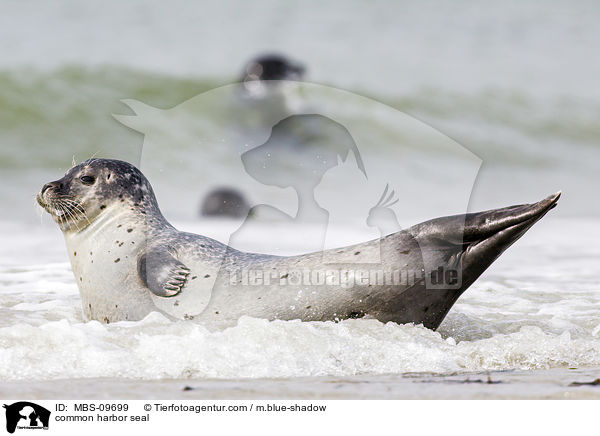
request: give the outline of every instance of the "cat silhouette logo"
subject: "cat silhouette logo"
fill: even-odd
[[[21,401],[8,405],[2,405],[6,410],[6,428],[9,433],[14,433],[16,429],[41,429],[48,430],[49,422],[51,412],[45,408],[30,402]]]

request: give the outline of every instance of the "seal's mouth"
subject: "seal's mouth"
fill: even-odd
[[[55,219],[58,224],[63,226],[72,224],[87,218],[85,211],[81,205],[68,195],[63,195],[52,192],[48,190],[44,190],[37,194],[36,199],[38,204]]]
[[[47,212],[54,217],[60,219],[67,219],[67,213],[65,209],[58,203],[53,199],[45,199],[44,196],[38,193],[36,197],[37,203]]]

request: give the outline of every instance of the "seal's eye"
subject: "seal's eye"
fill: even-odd
[[[86,185],[90,185],[94,184],[95,180],[95,178],[91,176],[81,176],[80,179],[81,182]]]

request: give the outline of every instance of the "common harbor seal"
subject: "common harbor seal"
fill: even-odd
[[[290,80],[302,80],[306,70],[304,66],[287,58],[280,54],[272,53],[274,54],[265,54],[258,56],[250,61],[245,67],[244,71],[241,78],[241,82],[245,83],[251,81],[267,81]]]
[[[215,217],[238,218],[242,218],[247,216],[250,209],[249,205],[243,194],[234,188],[224,187],[220,187],[212,190],[206,195],[201,205],[200,214],[205,217]]]
[[[215,325],[233,323],[243,315],[271,319],[319,321],[366,317],[388,322],[421,324],[432,329],[437,328],[458,298],[499,255],[558,203],[560,192],[539,202],[476,213],[433,219],[379,239],[340,249],[298,256],[282,257],[240,252],[207,237],[178,231],[162,216],[150,183],[138,169],[129,163],[107,159],[91,159],[70,169],[62,178],[44,185],[37,197],[39,204],[52,215],[64,234],[74,275],[80,291],[85,318],[107,322],[141,319],[154,310],[176,319],[193,319]],[[369,264],[369,257],[376,249],[381,255],[381,264]],[[337,264],[327,264],[328,258],[335,258]]]

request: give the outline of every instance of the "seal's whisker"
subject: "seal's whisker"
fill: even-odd
[[[44,208],[39,204],[37,195],[38,194],[34,195],[32,199],[34,204],[34,208],[39,211],[40,217],[40,224],[43,224],[43,222]]]
[[[63,195],[60,199],[64,202],[71,208],[78,211],[91,225],[86,212],[82,205],[77,202],[73,200],[71,196]]]
[[[40,214],[40,224],[43,224],[44,209],[38,204],[37,206]]]
[[[73,196],[68,194],[64,194],[60,193],[61,194],[55,194],[56,198],[59,199],[73,199]]]
[[[82,215],[87,221],[87,217],[76,210],[71,210],[70,213],[74,216],[74,220],[79,221]],[[89,219],[88,222],[89,224]],[[78,229],[79,231],[79,226]]]
[[[62,209],[61,205],[56,202],[57,201],[52,201],[49,205],[49,206],[52,210],[58,221],[62,223],[64,220],[64,212]]]
[[[63,220],[66,224],[67,209],[66,206],[63,202],[62,200],[56,200],[52,205],[54,209],[57,214],[59,213],[58,218]]]
[[[62,201],[69,206],[73,208],[79,209],[82,213],[83,211],[83,209],[81,205],[75,201],[71,199],[67,198],[62,198],[61,201]]]
[[[92,224],[91,223],[83,207],[78,203],[73,200],[69,199],[63,199],[63,201],[68,202],[67,205],[71,205],[70,206],[75,214],[75,211],[79,217],[80,216],[84,218],[88,223],[88,224]]]
[[[74,212],[70,211],[68,207],[67,208],[65,204],[60,205],[63,207],[63,211],[72,218],[72,221],[79,232],[80,230],[80,229],[77,223],[78,220],[77,219],[73,213]]]

